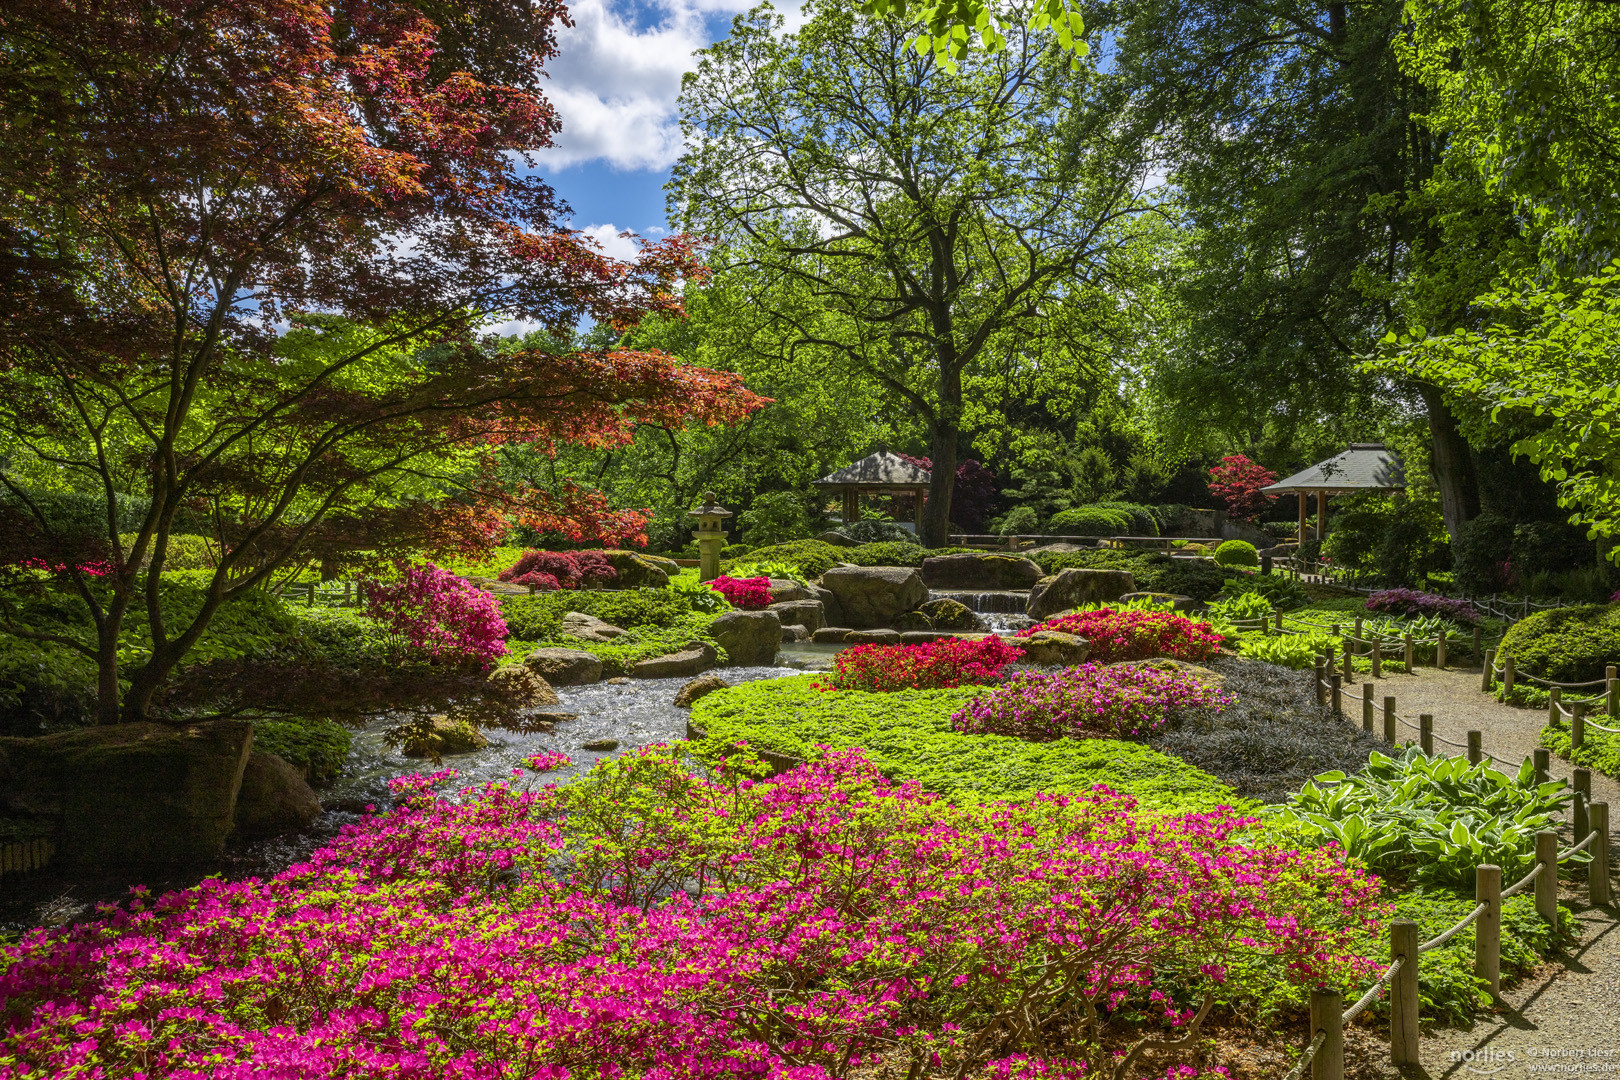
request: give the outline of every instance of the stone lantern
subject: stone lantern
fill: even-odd
[[[724,520],[733,514],[717,503],[714,492],[704,492],[704,503],[688,514],[698,519],[697,528],[693,535],[699,545],[700,561],[700,581],[710,581],[719,576],[720,552],[726,541],[726,534],[723,528]]]

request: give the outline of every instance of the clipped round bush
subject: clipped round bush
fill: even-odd
[[[1161,535],[1160,523],[1155,513],[1150,507],[1136,503],[1111,501],[1092,504],[1092,508],[1106,510],[1124,514],[1130,520],[1130,535],[1157,537]]]
[[[1518,670],[1543,678],[1564,682],[1581,682],[1603,678],[1606,664],[1620,664],[1620,602],[1604,605],[1586,605],[1539,612],[1514,624],[1504,637],[1498,650],[1499,655],[1513,657]]]
[[[1257,567],[1259,563],[1257,550],[1253,544],[1240,540],[1229,540],[1222,543],[1215,551],[1214,560],[1218,565],[1229,566]]]
[[[1051,517],[1048,528],[1052,533],[1082,536],[1108,536],[1130,534],[1132,527],[1131,516],[1119,510],[1088,506],[1061,511]]]

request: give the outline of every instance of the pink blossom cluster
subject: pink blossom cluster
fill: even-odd
[[[952,727],[962,733],[1018,736],[1036,741],[1086,737],[1143,738],[1162,726],[1172,709],[1227,704],[1233,699],[1190,672],[1137,665],[1099,667],[1089,663],[1048,673],[1022,673],[968,703],[952,716]]]
[[[572,764],[572,760],[568,755],[558,752],[547,751],[532,755],[524,759],[522,763],[525,767],[535,772],[548,772],[568,767]]]
[[[733,578],[723,574],[708,582],[710,588],[722,594],[732,606],[746,610],[756,610],[765,608],[771,603],[770,582],[768,577]]]
[[[835,673],[832,684],[820,689],[857,690],[872,692],[885,692],[909,689],[933,689],[994,682],[1000,678],[1003,667],[1023,657],[1023,650],[992,636],[975,640],[947,638],[916,645],[859,645],[840,651],[835,658]]]
[[[603,551],[555,551],[530,550],[524,552],[513,566],[498,575],[499,581],[531,586],[548,591],[560,588],[574,589],[606,584],[617,579],[619,573]]]
[[[35,557],[22,558],[18,565],[26,569],[42,570],[54,574],[64,573],[70,568],[67,563],[46,561],[46,559]],[[114,564],[107,560],[98,560],[75,565],[71,568],[94,577],[106,576],[114,571]]]
[[[401,564],[398,582],[365,581],[360,585],[367,615],[385,626],[409,653],[439,662],[487,667],[507,652],[505,641],[508,631],[495,596],[430,563],[417,566]]]
[[[1480,617],[1471,604],[1461,600],[1407,588],[1395,588],[1377,591],[1369,595],[1365,605],[1367,610],[1395,615],[1412,617],[1437,616],[1465,625],[1474,625],[1480,621]]]
[[[1133,801],[1100,787],[1085,796],[1040,796],[1026,803],[955,807],[908,784],[889,783],[856,752],[837,753],[766,783],[690,768],[675,750],[655,747],[601,766],[585,781],[524,793],[498,783],[448,799],[435,793],[443,774],[402,785],[394,812],[347,827],[333,843],[271,881],[205,882],[68,929],[35,931],[0,954],[0,1078],[138,1076],[152,1080],[390,1077],[399,1080],[646,1077],[655,1080],[833,1080],[880,1059],[916,1076],[965,1075],[1017,1054],[1104,1061],[1131,1032],[1114,1014],[1219,984],[1241,996],[1251,977],[1349,986],[1373,966],[1351,946],[1383,916],[1375,882],[1329,849],[1300,852],[1237,838],[1253,821],[1225,810],[1170,819],[1137,813]]]
[[[1082,636],[1089,642],[1088,657],[1100,664],[1163,657],[1197,661],[1215,656],[1223,639],[1208,623],[1196,621],[1170,611],[1148,610],[1122,610],[1105,607],[1055,617],[1017,632],[1017,637],[1027,637],[1044,629]]]

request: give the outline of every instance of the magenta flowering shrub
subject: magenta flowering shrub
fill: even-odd
[[[402,803],[392,814],[347,827],[330,846],[270,881],[208,882],[70,929],[35,931],[0,957],[0,1077],[109,1076],[233,1080],[261,1077],[501,1080],[508,1077],[833,1080],[877,1059],[931,1078],[1006,1066],[1006,1075],[1065,1075],[1066,1062],[1107,1060],[1136,1034],[1112,1018],[1121,1007],[1163,1008],[1175,1023],[1188,1018],[1169,1004],[1219,984],[1240,997],[1249,971],[1282,968],[1298,981],[1348,986],[1373,966],[1350,943],[1378,926],[1377,883],[1327,850],[1300,852],[1234,838],[1253,821],[1226,812],[1138,819],[1133,801],[1100,788],[1085,796],[1043,796],[1024,804],[954,807],[907,784],[888,783],[856,753],[838,753],[767,783],[689,769],[676,751],[654,748],[600,766],[584,781],[527,793],[499,784],[442,799],[443,772],[394,785]]]
[[[418,566],[400,565],[401,578],[396,582],[363,581],[360,588],[367,616],[384,625],[405,653],[436,662],[487,667],[508,651],[504,642],[509,633],[494,595],[430,563]]]
[[[541,773],[565,768],[572,764],[572,759],[566,754],[548,751],[535,754],[524,759],[522,763],[525,767],[535,772]]]
[[[735,607],[746,610],[758,610],[767,607],[771,603],[770,584],[768,577],[735,578],[725,575],[721,575],[708,582],[709,587],[724,596],[727,601]]]
[[[1089,663],[1048,673],[1020,673],[966,705],[952,716],[952,728],[963,733],[1017,736],[1035,741],[1049,741],[1061,738],[1141,738],[1162,727],[1172,709],[1227,704],[1233,699],[1190,672],[1139,665],[1099,667]]]
[[[1407,588],[1394,588],[1375,592],[1369,595],[1365,607],[1369,611],[1412,617],[1437,616],[1469,626],[1479,623],[1480,617],[1472,605],[1465,601]]]

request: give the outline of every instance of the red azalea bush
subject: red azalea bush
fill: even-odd
[[[1121,1013],[1151,1011],[1186,1029],[1189,1003],[1211,992],[1250,1001],[1283,976],[1297,984],[1355,986],[1376,964],[1355,952],[1386,913],[1375,878],[1344,864],[1336,847],[1299,853],[1244,832],[1253,821],[1224,809],[1172,818],[1139,814],[1133,800],[1100,787],[1087,794],[963,808],[882,776],[855,752],[836,754],[766,783],[686,766],[678,751],[652,748],[598,767],[585,781],[526,793],[498,783],[443,799],[430,789],[453,773],[404,779],[396,811],[346,827],[331,844],[272,880],[213,880],[67,929],[35,930],[0,954],[0,1077],[140,1076],[153,1080],[386,1077],[411,1080],[640,1076],[674,1080],[831,1080],[882,1061],[900,1075],[971,1074],[1011,1055],[1110,1062],[1134,1030]]]
[[[1262,489],[1276,481],[1278,476],[1272,471],[1240,454],[1224,457],[1219,465],[1211,468],[1208,486],[1211,493],[1225,501],[1229,518],[1239,521],[1255,521],[1276,497],[1264,493]]]
[[[1172,709],[1227,704],[1232,698],[1188,672],[1140,666],[1102,667],[1091,663],[1050,673],[1020,673],[966,705],[952,716],[952,728],[961,733],[1010,735],[1039,742],[1063,738],[1141,738],[1162,727]]]
[[[395,582],[362,581],[360,590],[366,614],[386,627],[407,653],[437,662],[466,663],[487,667],[507,652],[505,641],[509,633],[495,596],[432,564],[417,566],[401,565],[401,578]]]
[[[768,577],[736,578],[722,575],[708,582],[711,588],[720,593],[735,607],[747,610],[756,610],[766,608],[771,603],[770,584]]]
[[[500,581],[533,586],[543,590],[585,588],[617,580],[618,573],[602,551],[568,551],[560,552],[532,550],[525,552],[512,567],[498,575]]]
[[[1189,661],[1207,660],[1217,655],[1222,638],[1210,625],[1167,611],[1118,610],[1106,607],[1052,618],[1018,632],[1016,637],[1026,637],[1045,629],[1077,635],[1089,640],[1088,660],[1100,664],[1165,657]]]
[[[879,692],[913,689],[934,689],[993,682],[1000,678],[1002,668],[1023,656],[1023,650],[992,637],[977,640],[949,638],[918,645],[859,645],[840,651],[835,658],[836,671],[830,688]]]

